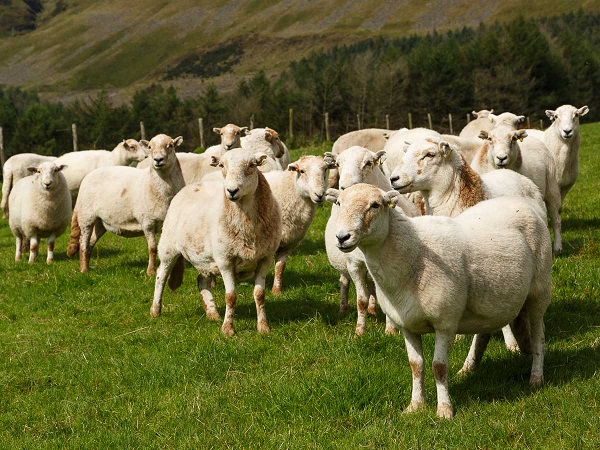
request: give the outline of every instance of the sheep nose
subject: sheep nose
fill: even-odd
[[[390,181],[392,184],[398,181],[400,177],[399,175],[395,175],[395,176],[390,177]]]
[[[226,189],[230,196],[230,197],[234,197],[235,195],[239,190],[239,188],[231,189],[228,188]]]
[[[509,157],[506,155],[500,155],[496,156],[499,162],[503,162]]]
[[[342,234],[342,232],[336,234],[336,237],[340,244],[341,244],[349,240],[351,236],[351,234],[346,232]]]
[[[566,136],[570,136],[572,133],[572,129],[566,129],[563,131]]]
[[[226,144],[225,146],[228,150],[231,149],[232,145],[233,144]]]
[[[163,162],[164,158],[162,157],[158,157],[160,158],[153,158],[155,162],[155,163],[159,164]]]
[[[315,196],[319,202],[323,201],[323,199],[324,195],[322,194],[315,194]]]
[[[346,186],[341,186],[340,184],[340,190],[345,190],[346,188]]]

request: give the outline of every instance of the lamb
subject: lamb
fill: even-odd
[[[246,136],[241,138],[241,147],[256,152],[263,152],[274,160],[260,166],[261,172],[267,172],[273,170],[284,170],[290,162],[290,155],[286,145],[281,140],[278,133],[272,129],[267,127],[265,128],[256,128],[249,131]]]
[[[71,199],[66,180],[62,172],[64,165],[58,166],[51,161],[40,163],[37,167],[29,167],[29,171],[34,174],[21,179],[14,185],[9,197],[10,211],[9,226],[16,239],[16,249],[15,260],[19,261],[22,256],[23,241],[28,242],[30,250],[29,263],[33,263],[37,257],[40,238],[48,238],[47,264],[54,260],[54,240],[63,233],[68,226],[71,213]]]
[[[532,181],[512,170],[493,171],[480,176],[466,162],[464,156],[443,140],[436,138],[428,138],[414,142],[408,149],[400,168],[394,171],[390,180],[394,189],[401,193],[420,191],[424,198],[427,214],[454,217],[461,213],[466,209],[484,200],[502,196],[518,196],[528,198],[539,208],[540,214],[546,217],[546,209],[539,189]],[[520,350],[509,325],[502,329],[507,348],[512,351]]]
[[[3,167],[3,173],[2,196],[0,207],[3,212],[3,218],[9,218],[9,206],[8,201],[11,189],[19,180],[30,175],[29,167],[37,167],[43,162],[56,160],[56,157],[47,156],[30,153],[12,155],[5,163]]]
[[[214,157],[213,163],[221,169],[224,180],[188,185],[174,198],[166,217],[158,250],[160,262],[155,283],[154,298],[150,311],[151,317],[159,317],[162,307],[162,294],[168,277],[170,288],[175,289],[182,284],[185,260],[189,261],[199,272],[197,283],[208,320],[220,320],[211,290],[211,282],[218,273],[224,280],[226,309],[225,316],[221,329],[225,335],[234,335],[233,319],[236,305],[236,280],[254,275],[254,297],[257,313],[257,331],[264,333],[269,331],[265,308],[265,278],[281,240],[282,220],[278,205],[264,176],[257,168],[267,160],[267,155],[261,152],[256,153],[243,149],[235,149],[225,153],[221,158]]]
[[[160,133],[148,143],[148,150],[153,162],[152,166],[144,170],[131,167],[101,167],[86,176],[81,185],[80,192],[73,212],[68,256],[73,256],[79,249],[80,271],[84,273],[88,272],[90,255],[95,244],[107,230],[124,237],[134,237],[144,235],[148,243],[149,257],[147,272],[149,276],[155,274],[156,236],[160,231],[170,203],[173,198],[185,185],[175,150],[183,141],[182,136],[174,139]]]
[[[408,217],[394,207],[400,195],[397,191],[385,192],[373,186],[358,184],[341,192],[329,188],[326,196],[328,201],[336,202],[339,212],[334,229],[338,247],[342,252],[362,251],[369,271],[374,280],[379,301],[383,310],[403,331],[413,382],[411,401],[406,411],[411,413],[425,406],[424,365],[421,334],[435,333],[435,347],[432,367],[437,389],[437,416],[450,419],[454,414],[447,387],[449,350],[456,333],[478,333],[461,373],[466,373],[474,369],[474,363],[480,360],[489,340],[489,334],[512,321],[521,322],[528,327],[533,357],[530,384],[535,386],[543,383],[544,339],[543,317],[551,299],[551,243],[545,219],[529,200],[516,197],[501,197],[481,202],[454,218],[434,216]]]
[[[544,200],[554,234],[554,242],[553,249],[555,254],[562,252],[561,223],[561,218],[560,214],[562,205],[559,186],[556,180],[554,161],[544,144],[535,138],[527,137],[526,130],[514,130],[506,126],[498,126],[488,133],[482,130],[480,137],[485,140],[481,149],[472,164],[472,168],[479,174],[484,174],[496,169],[511,169],[531,179],[539,188]]]
[[[369,279],[363,256],[360,251],[344,254],[336,246],[334,229],[339,209],[334,204],[325,231],[325,240],[327,255],[332,266],[340,272],[340,310],[342,314],[348,311],[348,298],[349,282],[351,278],[356,287],[358,316],[355,334],[362,335],[365,331],[367,311],[374,316],[376,303],[375,298],[369,291]],[[325,153],[325,160],[337,164],[339,172],[339,186],[343,190],[357,183],[368,183],[389,190],[391,186],[389,180],[382,170],[381,165],[385,157],[385,151],[374,153],[363,147],[355,146],[349,148],[337,157],[329,152]],[[419,215],[417,208],[406,198],[402,197],[399,201],[399,205],[405,213],[411,216]],[[392,322],[386,321],[386,333],[395,333]]]
[[[102,150],[90,150],[66,153],[59,157],[56,161],[57,164],[64,164],[68,166],[64,172],[73,200],[73,204],[75,204],[82,181],[87,174],[100,167],[115,166],[128,166],[133,163],[141,162],[146,158],[147,154],[146,141],[139,142],[134,139],[127,139],[118,144],[112,151]]]
[[[326,188],[327,176],[327,170],[336,164],[331,161],[327,162],[320,156],[301,156],[297,161],[288,165],[287,171],[272,171],[264,174],[279,205],[282,216],[282,233],[281,242],[275,256],[275,272],[272,292],[275,296],[281,294],[283,283],[282,279],[287,260],[289,254],[296,249],[304,238],[309,227],[313,220],[318,204],[323,202]]]
[[[246,135],[249,127],[240,127],[234,124],[228,124],[220,128],[214,127],[213,131],[221,136],[221,140],[220,144],[209,147],[202,153],[203,155],[220,157],[227,151],[232,149],[241,147],[241,137]]]
[[[562,105],[554,111],[550,110],[546,110],[547,115],[553,123],[552,125],[543,132],[536,130],[527,130],[528,135],[532,136],[544,142],[553,158],[556,166],[556,176],[560,189],[562,201],[565,197],[576,181],[578,174],[578,156],[580,144],[579,117],[587,114],[589,110],[588,106],[577,108],[571,105]]]

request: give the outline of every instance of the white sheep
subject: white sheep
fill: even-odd
[[[2,200],[1,198],[0,208],[3,212],[3,218],[8,218],[9,216],[8,201],[11,189],[20,179],[31,175],[31,172],[27,169],[30,167],[37,167],[43,162],[56,160],[56,157],[46,156],[31,153],[15,154],[6,160],[3,169]]]
[[[491,129],[491,121],[489,120],[489,116],[494,110],[485,110],[485,109],[477,112],[473,110],[471,114],[476,118],[467,124],[466,124],[459,134],[459,137],[464,138],[476,138],[481,130],[487,130]]]
[[[327,170],[335,163],[331,162],[327,163],[321,156],[306,155],[299,158],[296,162],[289,164],[287,171],[271,171],[264,174],[278,203],[282,217],[282,233],[281,242],[275,256],[275,272],[272,293],[278,295],[282,293],[283,275],[289,254],[297,248],[303,240],[314,217],[318,203],[323,203],[327,182]]]
[[[519,196],[529,199],[538,207],[541,214],[546,217],[546,209],[539,188],[528,178],[512,170],[496,170],[480,176],[469,166],[462,154],[453,149],[447,142],[438,138],[426,138],[415,142],[408,148],[400,168],[394,171],[390,180],[394,189],[401,193],[420,191],[424,199],[427,214],[454,217],[461,213],[466,209],[484,200],[502,196]],[[507,348],[512,351],[520,350],[509,325],[502,329]]]
[[[203,155],[220,157],[227,151],[232,149],[241,147],[241,138],[246,135],[249,127],[240,127],[234,124],[228,124],[220,128],[216,127],[212,130],[221,136],[221,142],[217,145],[215,145],[208,148],[202,153]]]
[[[73,256],[79,249],[80,255],[80,272],[88,272],[90,255],[95,244],[107,230],[124,237],[134,237],[144,235],[148,243],[149,257],[147,275],[155,274],[156,236],[160,231],[170,203],[173,198],[185,185],[175,150],[183,141],[182,136],[174,139],[160,133],[148,143],[148,152],[153,161],[153,165],[144,170],[131,167],[102,167],[87,175],[83,180],[73,214],[68,255]]]
[[[386,155],[385,161],[383,163],[382,168],[385,174],[389,177],[394,169],[399,165],[410,142],[421,138],[430,137],[440,137],[439,133],[433,130],[425,128],[415,128],[413,129],[406,129],[400,130],[392,134],[387,141],[383,149]]]
[[[543,132],[539,130],[527,130],[527,134],[544,142],[555,162],[556,168],[556,177],[560,188],[561,196],[563,200],[576,181],[578,174],[578,157],[580,144],[579,117],[587,114],[589,110],[588,106],[584,106],[579,108],[569,105],[562,105],[554,111],[550,110],[546,110],[547,115],[553,123],[552,125]]]
[[[67,153],[62,155],[56,160],[56,164],[68,165],[64,172],[73,200],[73,204],[75,204],[81,183],[85,176],[94,170],[101,167],[116,166],[128,166],[133,163],[141,162],[145,159],[147,154],[146,141],[139,142],[134,139],[127,139],[118,144],[112,151],[102,150],[89,150]]]
[[[48,244],[47,263],[52,263],[54,256],[54,240],[63,233],[68,226],[71,215],[71,198],[65,178],[61,171],[66,167],[62,165],[58,166],[51,162],[43,162],[36,167],[30,167],[29,172],[35,174],[21,179],[14,185],[9,197],[10,213],[9,226],[16,239],[16,249],[15,260],[20,261],[22,254],[23,243],[29,242],[30,253],[29,258],[29,263],[33,263],[37,256],[40,238],[48,238]]]
[[[454,218],[436,216],[408,217],[394,206],[401,195],[395,191],[385,192],[373,186],[360,184],[340,192],[333,189],[327,190],[327,200],[338,203],[339,212],[335,227],[337,246],[341,251],[350,252],[360,248],[375,283],[378,299],[382,309],[403,331],[413,382],[411,401],[406,411],[411,413],[425,406],[424,363],[421,334],[435,333],[435,346],[432,366],[437,392],[437,416],[450,419],[454,414],[447,387],[449,350],[456,333],[477,333],[462,373],[470,371],[481,358],[489,340],[489,335],[512,321],[522,322],[529,331],[533,358],[530,385],[540,385],[543,381],[544,341],[543,317],[551,299],[551,243],[545,219],[530,201],[517,197],[501,197],[481,202]]]
[[[352,280],[356,288],[358,317],[355,334],[362,335],[365,330],[367,312],[375,315],[376,300],[369,288],[369,278],[362,254],[358,251],[347,254],[341,252],[336,246],[334,228],[338,212],[338,208],[334,204],[325,231],[325,241],[328,258],[333,267],[340,273],[340,310],[342,314],[348,311],[348,300],[349,280]],[[374,153],[363,147],[355,146],[349,148],[337,157],[329,152],[325,153],[325,161],[336,164],[339,172],[339,186],[343,190],[357,183],[368,183],[387,190],[391,189],[390,181],[383,172],[381,166],[385,157],[385,151]],[[419,215],[417,208],[406,198],[402,197],[399,201],[399,206],[407,214],[411,216]],[[387,320],[386,325],[386,332],[391,333],[395,332],[393,325]]]
[[[197,283],[208,320],[220,320],[211,290],[211,282],[219,273],[224,280],[226,309],[221,331],[227,335],[234,335],[233,319],[237,300],[236,281],[254,275],[254,297],[257,313],[257,328],[259,332],[269,332],[265,308],[265,279],[281,239],[281,217],[278,205],[264,176],[257,168],[268,158],[265,154],[241,149],[235,149],[225,153],[220,159],[215,157],[213,162],[222,169],[223,181],[205,182],[186,186],[173,200],[165,219],[162,236],[158,247],[160,262],[155,283],[154,298],[150,313],[153,318],[161,314],[163,290],[168,277],[171,289],[176,289],[182,282],[185,260],[189,261],[199,272]]]
[[[514,130],[505,126],[498,126],[488,133],[482,130],[480,137],[485,140],[482,148],[471,164],[473,169],[481,175],[496,169],[511,169],[531,179],[538,187],[543,197],[554,234],[554,242],[553,249],[556,254],[562,250],[561,226],[561,214],[562,203],[559,186],[556,180],[554,160],[543,143],[535,138],[527,137],[526,130]]]
[[[247,132],[246,136],[241,138],[241,147],[256,152],[263,152],[275,161],[268,161],[259,168],[263,172],[267,172],[273,170],[285,170],[290,162],[290,155],[286,145],[281,140],[278,133],[267,126],[266,128],[256,128]]]

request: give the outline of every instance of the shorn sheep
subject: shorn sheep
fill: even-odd
[[[538,139],[545,143],[555,162],[556,168],[556,177],[560,188],[561,196],[563,200],[576,181],[578,174],[578,158],[580,143],[579,118],[589,112],[588,106],[577,108],[571,105],[564,105],[554,110],[546,110],[547,115],[553,123],[552,125],[543,132],[536,130],[526,130],[529,135]]]
[[[241,147],[241,138],[246,135],[249,127],[240,127],[234,124],[228,124],[223,127],[217,127],[213,128],[214,132],[220,135],[221,142],[217,145],[212,146],[206,149],[202,154],[210,157],[211,156],[221,157],[226,151]]]
[[[141,141],[139,142],[134,139],[127,139],[118,144],[112,151],[102,150],[89,150],[67,153],[61,156],[56,160],[56,164],[66,165],[68,167],[64,171],[64,175],[67,181],[73,200],[73,204],[75,204],[81,183],[85,176],[94,170],[101,167],[116,166],[129,166],[130,164],[143,161],[146,157],[147,148],[146,147],[147,141]]]
[[[476,138],[481,130],[487,130],[491,129],[491,123],[489,119],[489,114],[493,113],[493,109],[491,110],[485,110],[485,109],[477,112],[473,110],[471,114],[476,118],[467,124],[466,124],[459,134],[459,137],[464,138]]]
[[[88,272],[90,255],[95,244],[107,230],[124,237],[134,237],[144,235],[148,243],[149,257],[147,275],[155,274],[156,242],[156,235],[160,230],[171,200],[185,185],[175,150],[183,141],[182,136],[174,139],[160,133],[148,143],[148,152],[153,161],[153,165],[144,170],[131,167],[102,167],[87,175],[83,181],[73,213],[70,240],[67,254],[72,257],[79,248],[80,258],[80,272]]]
[[[367,312],[375,316],[376,300],[369,287],[369,277],[363,256],[359,250],[348,254],[343,253],[337,248],[334,230],[338,212],[338,208],[334,204],[325,231],[325,241],[327,254],[331,264],[340,274],[340,310],[342,314],[348,311],[348,303],[349,281],[352,280],[356,288],[358,317],[355,331],[355,335],[361,335],[365,332]],[[363,147],[355,146],[348,149],[337,157],[331,153],[325,153],[325,160],[331,163],[335,162],[339,172],[339,186],[343,190],[357,183],[368,183],[387,190],[392,189],[388,177],[383,173],[381,165],[385,157],[385,151],[374,153]],[[412,202],[403,196],[399,201],[399,205],[409,216],[416,216],[420,213]],[[389,320],[386,324],[386,333],[396,332]]]
[[[282,216],[282,233],[281,242],[275,256],[275,272],[272,293],[276,295],[281,294],[283,286],[283,275],[289,254],[295,250],[303,240],[314,217],[317,205],[323,202],[327,183],[327,170],[336,165],[330,159],[328,163],[320,156],[305,155],[301,157],[296,161],[288,165],[287,171],[272,171],[264,174],[278,203]]]
[[[2,169],[3,171],[2,198],[0,206],[3,212],[3,218],[8,218],[9,216],[8,201],[11,189],[19,180],[32,174],[29,170],[30,167],[37,167],[43,162],[52,161],[56,160],[56,157],[45,156],[32,153],[24,153],[11,156],[5,163]]]
[[[254,276],[254,297],[257,313],[257,328],[259,332],[269,332],[265,306],[265,279],[281,239],[281,216],[278,205],[264,176],[257,168],[267,160],[267,155],[237,148],[228,152],[220,158],[214,158],[214,164],[222,170],[223,181],[205,182],[186,186],[173,200],[165,219],[162,236],[158,247],[160,262],[155,283],[154,297],[150,312],[152,318],[161,314],[163,290],[168,277],[170,288],[175,289],[182,284],[185,260],[189,261],[198,271],[197,283],[207,318],[211,320],[221,320],[211,290],[211,282],[219,273],[224,281],[226,307],[222,330],[225,335],[234,335],[233,319],[237,300],[236,281]]]
[[[340,192],[333,189],[327,190],[327,200],[337,203],[339,210],[335,231],[338,249],[346,253],[360,248],[374,280],[379,301],[383,310],[403,331],[413,381],[411,401],[406,411],[411,413],[425,406],[424,363],[421,334],[435,333],[435,346],[432,366],[437,392],[437,416],[450,419],[454,414],[447,386],[449,351],[456,333],[477,334],[461,373],[469,372],[481,358],[489,340],[489,335],[512,321],[522,321],[528,325],[533,358],[530,385],[540,385],[543,381],[544,341],[543,317],[551,298],[551,243],[545,219],[528,200],[516,197],[501,197],[481,202],[454,218],[436,216],[408,217],[394,207],[400,195],[397,191],[385,192],[373,186],[360,184]]]
[[[260,167],[260,171],[267,172],[273,170],[285,170],[290,162],[290,156],[289,151],[280,138],[278,132],[268,127],[263,128],[257,128],[247,131],[246,136],[242,137],[241,142],[241,147],[256,152],[263,152],[274,161],[268,160]]]
[[[9,226],[16,239],[16,248],[15,261],[21,260],[23,243],[29,241],[30,254],[28,263],[33,263],[37,256],[40,238],[48,238],[47,263],[52,263],[54,256],[54,240],[63,233],[68,226],[71,214],[71,198],[65,178],[61,171],[66,167],[64,165],[57,166],[52,162],[42,162],[39,166],[28,168],[33,175],[20,179],[13,187],[9,197],[10,211]]]
[[[561,218],[560,214],[562,205],[559,187],[556,178],[554,161],[544,144],[535,138],[527,137],[526,130],[514,130],[505,126],[499,126],[488,132],[481,131],[480,137],[484,140],[484,144],[472,163],[473,169],[481,175],[496,169],[511,169],[529,178],[538,186],[543,197],[554,234],[554,242],[553,249],[555,253],[560,253],[562,249],[561,224]]]

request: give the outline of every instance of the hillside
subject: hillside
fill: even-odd
[[[533,17],[564,13],[580,7],[587,12],[600,12],[600,3],[592,0],[557,1],[534,0],[523,10],[521,1],[509,0],[503,2],[462,0],[418,2],[402,1],[351,1],[331,0],[307,2],[303,0],[270,1],[260,0],[206,0],[191,7],[188,2],[177,0],[166,2],[135,0],[126,3],[106,0],[94,1],[90,0],[46,2],[48,11],[42,11],[35,17],[24,1],[4,0],[0,9],[0,23],[4,24],[5,37],[0,39],[0,85],[36,88],[49,97],[67,99],[75,93],[90,92],[101,88],[110,91],[113,97],[136,88],[163,80],[177,87],[182,95],[196,93],[206,79],[210,79],[222,88],[232,87],[237,80],[263,67],[268,74],[278,73],[292,61],[316,49],[353,42],[380,34],[396,36],[475,25],[480,23],[506,20],[522,14]],[[6,23],[17,23],[20,16],[28,25],[7,34]]]

